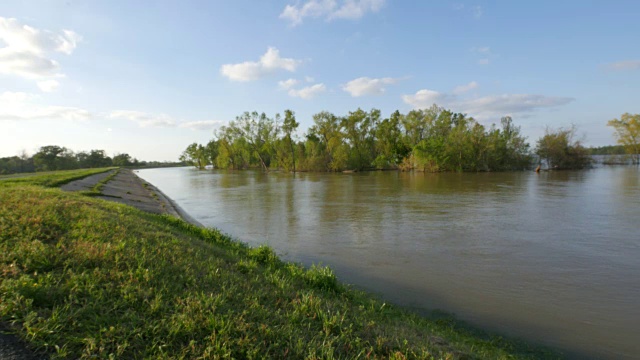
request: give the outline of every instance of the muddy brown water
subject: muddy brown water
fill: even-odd
[[[276,172],[198,170],[183,168],[141,170],[138,175],[155,185],[201,223],[218,228],[251,245],[269,244],[285,259],[310,264],[319,262],[332,266],[341,280],[378,294],[384,299],[422,311],[441,309],[475,325],[559,348],[577,358],[640,358],[640,170],[633,166],[618,166],[577,172],[450,174],[375,172],[348,174],[303,173],[294,175]]]

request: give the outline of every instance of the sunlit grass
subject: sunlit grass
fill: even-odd
[[[227,357],[233,358],[354,359],[376,358],[509,359],[559,357],[550,351],[467,328],[450,317],[425,318],[382,302],[342,284],[329,268],[318,266],[306,269],[296,264],[282,262],[269,247],[250,248],[215,230],[199,228],[176,218],[145,213],[128,206],[38,186],[11,186],[0,188],[0,320],[13,323],[18,335],[38,350],[57,358],[108,358],[189,359]],[[52,184],[64,177],[52,174],[54,180],[37,181]]]
[[[75,170],[70,170],[47,172],[29,173],[0,176],[0,187],[4,186],[25,185],[38,185],[48,187],[58,187],[75,180],[81,179],[91,175],[100,173],[115,169],[115,167],[111,167],[109,168],[81,169]]]

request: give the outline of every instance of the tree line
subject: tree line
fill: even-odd
[[[164,165],[161,163],[140,161],[125,153],[117,154],[112,157],[107,156],[106,151],[102,150],[95,150],[75,152],[65,147],[54,145],[42,146],[33,156],[29,156],[24,150],[17,156],[0,158],[0,174],[24,173],[29,172],[44,171],[67,170],[83,168],[94,168],[116,166],[130,166],[139,167]]]
[[[272,117],[256,112],[246,112],[215,132],[214,138],[205,145],[196,143],[189,145],[179,159],[202,170],[208,165],[223,169],[245,169],[255,167],[268,171],[274,169],[289,171],[334,171],[380,169],[414,170],[431,172],[448,171],[494,171],[523,170],[541,164],[551,169],[578,169],[591,166],[593,150],[584,147],[577,135],[576,127],[554,129],[548,128],[532,150],[510,116],[502,117],[499,125],[484,126],[471,117],[434,105],[428,109],[413,110],[405,114],[396,111],[387,118],[382,118],[380,110],[374,109],[367,111],[358,109],[340,117],[325,110],[313,115],[313,124],[300,140],[296,135],[299,124],[293,111],[285,110],[283,118],[278,114]],[[619,119],[610,120],[608,125],[614,127],[620,148],[631,154],[638,154],[640,115],[625,114]],[[633,155],[634,162],[638,163],[638,155]]]

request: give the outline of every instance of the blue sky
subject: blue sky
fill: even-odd
[[[203,143],[212,138],[214,130],[244,112],[256,110],[271,115],[294,109],[303,131],[311,125],[311,115],[324,109],[342,116],[350,110],[380,108],[386,117],[394,110],[407,111],[436,104],[471,115],[484,124],[499,123],[500,116],[511,115],[533,145],[546,127],[577,126],[587,145],[614,145],[613,132],[605,123],[625,112],[640,113],[640,31],[636,22],[640,13],[639,1],[400,1],[384,0],[182,1],[4,1],[0,3],[0,157],[15,155],[23,149],[32,154],[41,146],[55,144],[75,150],[105,149],[111,155],[124,152],[143,160],[175,160],[188,144],[195,141]]]

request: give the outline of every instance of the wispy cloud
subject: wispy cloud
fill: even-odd
[[[632,70],[636,70],[640,69],[640,60],[627,60],[623,61],[620,61],[608,64],[607,67],[610,70],[619,71]]]
[[[474,81],[468,84],[461,86],[455,88],[452,93],[445,93],[428,89],[422,89],[413,94],[403,96],[403,101],[415,108],[425,108],[435,104],[449,108],[455,111],[463,112],[475,117],[480,120],[485,120],[508,115],[517,115],[525,116],[541,109],[559,107],[575,100],[569,97],[561,97],[532,94],[512,94],[492,95],[479,97],[464,98],[460,95],[477,86]]]
[[[153,127],[158,128],[171,128],[176,127],[194,130],[211,130],[224,123],[224,121],[216,120],[188,121],[180,121],[167,114],[154,114],[133,110],[118,110],[110,112],[107,116],[108,119],[122,119],[131,121],[138,124],[139,127],[144,128],[149,128]]]
[[[206,120],[202,121],[195,121],[185,122],[180,124],[179,127],[183,128],[187,128],[193,130],[211,130],[225,123],[224,121],[216,120]]]
[[[176,121],[168,115],[164,114],[151,114],[139,111],[129,110],[117,110],[112,112],[107,116],[112,119],[124,119],[135,122],[142,128],[151,127],[176,127]]]
[[[472,13],[475,18],[481,18],[483,14],[483,8],[480,6],[476,6],[472,8]]]
[[[246,82],[260,79],[279,70],[283,70],[294,73],[302,61],[291,58],[285,58],[281,57],[278,49],[274,47],[269,47],[264,55],[262,55],[258,61],[248,61],[240,63],[222,65],[220,71],[222,75],[228,77],[230,80]]]
[[[453,10],[458,11],[463,11],[466,13],[470,13],[474,18],[478,19],[482,17],[484,13],[482,6],[468,6],[464,4],[460,3],[457,3],[453,5]]]
[[[493,53],[490,48],[491,47],[485,46],[481,46],[483,47],[474,47],[470,49],[470,51],[480,58],[477,60],[477,64],[482,65],[487,65],[490,63],[490,59],[493,58],[498,57],[498,55]]]
[[[326,20],[343,19],[358,19],[363,17],[366,13],[373,12],[377,12],[385,5],[385,0],[345,0],[341,1],[335,0],[309,0],[302,3],[297,3],[293,5],[286,5],[279,18],[289,21],[292,27],[302,24],[305,18],[325,18]]]
[[[84,109],[76,107],[60,106],[42,105],[38,103],[39,96],[22,92],[4,92],[0,94],[0,120],[19,121],[38,120],[59,121],[64,120],[81,121],[91,119],[91,113]]]
[[[453,89],[453,94],[457,95],[462,94],[477,88],[479,86],[477,82],[473,81],[467,84],[458,86]]]

